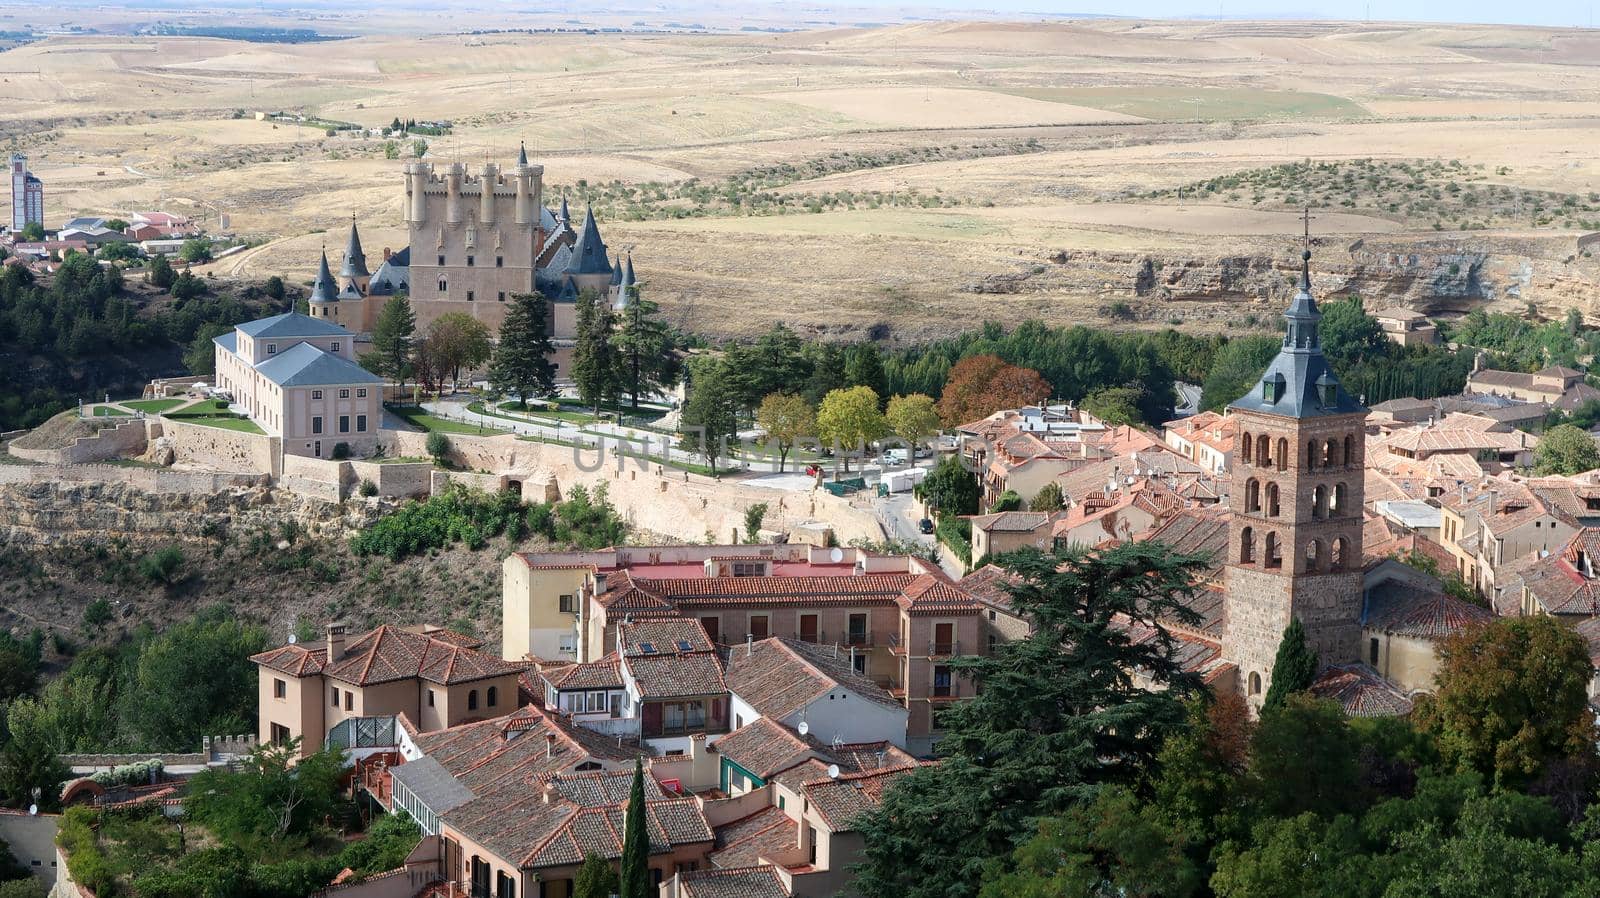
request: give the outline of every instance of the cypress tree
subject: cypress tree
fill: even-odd
[[[1275,657],[1271,682],[1264,701],[1263,711],[1275,709],[1283,705],[1291,694],[1306,691],[1314,681],[1318,668],[1318,656],[1308,647],[1303,626],[1298,618],[1293,618],[1285,631]]]
[[[389,300],[384,306],[374,327],[372,339],[373,351],[363,358],[363,363],[376,374],[393,378],[403,391],[405,381],[410,369],[409,365],[415,329],[415,316],[406,297],[401,294]]]
[[[618,885],[617,875],[608,862],[594,853],[588,853],[574,880],[573,894],[574,898],[610,898],[617,893]]]
[[[651,884],[648,865],[649,843],[646,823],[642,763],[636,759],[636,769],[624,822],[624,841],[621,859],[620,898],[653,898],[655,890]]]

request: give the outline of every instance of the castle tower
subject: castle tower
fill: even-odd
[[[1238,666],[1241,684],[1252,706],[1259,706],[1271,681],[1272,666],[1281,637],[1291,618],[1299,618],[1322,666],[1358,660],[1362,585],[1362,516],[1366,409],[1343,390],[1323,354],[1318,333],[1320,313],[1310,292],[1309,250],[1303,254],[1300,286],[1285,315],[1287,326],[1281,350],[1254,389],[1228,406],[1237,421],[1230,499],[1232,514],[1225,581],[1225,624],[1222,655]]]
[[[309,313],[313,318],[327,319],[339,324],[339,290],[332,275],[325,250],[321,254],[320,267],[312,286],[308,302]]]
[[[370,278],[356,223],[352,217],[347,246],[339,274],[346,288],[360,295],[366,294]]]
[[[604,293],[610,285],[613,268],[607,256],[607,249],[600,235],[591,205],[587,208],[583,227],[572,249],[572,254],[565,273],[576,292],[591,289]]]
[[[628,252],[625,263],[619,266],[621,273],[618,283],[617,294],[614,305],[617,310],[625,310],[632,302],[637,294],[637,284],[631,258],[631,252]]]

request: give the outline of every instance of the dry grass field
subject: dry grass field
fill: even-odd
[[[647,288],[683,326],[718,335],[751,334],[778,319],[822,333],[888,332],[897,339],[924,339],[994,318],[1092,322],[1109,299],[1129,296],[1133,282],[1074,269],[1075,259],[1149,255],[1170,265],[1205,266],[1224,256],[1260,256],[1292,264],[1300,230],[1299,205],[1311,203],[1324,258],[1338,263],[1358,239],[1442,241],[1535,272],[1506,302],[1564,303],[1600,279],[1573,241],[1600,217],[1533,212],[1543,195],[1600,204],[1600,169],[1591,150],[1600,134],[1600,34],[1526,28],[1270,22],[1181,23],[1107,20],[1056,24],[938,23],[778,34],[373,34],[339,42],[275,45],[192,38],[60,36],[0,53],[0,130],[45,180],[50,224],[74,214],[161,207],[208,218],[228,212],[234,230],[269,242],[214,266],[219,277],[310,276],[320,244],[336,248],[351,214],[362,222],[369,252],[401,242],[399,165],[379,139],[327,138],[320,129],[254,120],[255,112],[295,112],[378,127],[396,117],[453,120],[454,134],[431,140],[427,155],[438,162],[508,160],[521,140],[546,168],[547,190],[596,199],[612,249],[632,249]],[[1314,192],[1267,185],[1274,165],[1332,161]],[[1224,327],[1237,303],[1182,318],[1198,327]],[[1343,181],[1356,160],[1371,160],[1393,179]],[[1448,189],[1456,174],[1474,189],[1472,207],[1438,212],[1465,195]],[[1197,185],[1233,178],[1246,187],[1197,193]],[[1419,206],[1407,191],[1442,191]],[[1418,186],[1396,172],[1433,172]],[[997,291],[984,285],[1021,280],[1024,287]]]

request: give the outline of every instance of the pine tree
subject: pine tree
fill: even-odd
[[[622,387],[620,364],[621,359],[616,346],[616,318],[610,304],[593,291],[585,290],[579,297],[577,305],[577,330],[573,356],[573,376],[581,402],[594,408],[596,418],[603,403],[618,396]]]
[[[728,383],[726,360],[705,359],[691,370],[688,395],[680,416],[680,450],[702,454],[714,472],[727,443],[735,439],[737,432],[736,402]]]
[[[389,300],[384,306],[375,325],[372,338],[372,351],[362,359],[363,365],[378,375],[391,378],[403,389],[410,370],[410,361],[415,325],[415,316],[406,297],[400,294]]]
[[[608,861],[596,854],[589,853],[585,858],[575,878],[573,888],[573,898],[610,898],[618,892],[618,877]]]
[[[622,316],[622,327],[614,340],[624,368],[624,388],[630,397],[631,408],[637,412],[641,393],[660,392],[677,380],[678,362],[673,350],[673,340],[665,324],[657,316],[659,309],[658,305],[639,296],[636,290]]]
[[[1271,682],[1264,701],[1263,710],[1271,710],[1282,706],[1290,695],[1308,690],[1315,678],[1318,668],[1318,658],[1307,644],[1304,627],[1298,618],[1293,618],[1284,633],[1274,661]]]
[[[499,341],[492,358],[489,379],[494,388],[508,394],[515,394],[524,409],[529,396],[547,396],[553,393],[556,366],[550,360],[553,348],[547,329],[548,309],[545,298],[539,293],[516,294],[500,330]]]
[[[624,822],[624,839],[621,859],[620,898],[653,898],[655,890],[651,883],[648,864],[649,848],[644,792],[642,763],[636,759],[636,768]]]

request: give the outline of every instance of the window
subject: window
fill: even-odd
[[[701,617],[700,621],[706,632],[710,641],[714,644],[720,642],[720,619],[716,617]]]
[[[868,615],[864,613],[851,613],[848,618],[848,632],[847,636],[849,645],[868,645]]]
[[[1248,684],[1248,694],[1253,696],[1261,693],[1261,675],[1257,672],[1253,672],[1249,675]]]
[[[336,353],[340,352],[340,342],[335,341],[330,344],[331,348],[331,352]]]
[[[350,420],[349,415],[342,415],[338,417],[339,431],[341,433],[348,433]]]
[[[584,711],[592,713],[599,713],[607,711],[607,694],[602,691],[591,691],[586,694],[586,705]]]
[[[610,717],[614,719],[622,717],[623,708],[623,693],[611,693],[609,696],[609,709]]]
[[[466,294],[466,300],[471,303],[475,298],[474,291],[468,290]]]
[[[448,292],[447,278],[443,277],[439,277],[437,284],[438,290],[440,293],[444,293]]]
[[[367,415],[359,415],[355,418],[357,422],[356,427],[356,432],[366,432],[367,428]]]
[[[769,615],[762,614],[749,616],[749,633],[752,639],[764,639],[768,637],[769,633]]]
[[[466,263],[468,267],[475,267],[475,257],[472,255],[468,255],[467,258]]]
[[[269,343],[266,346],[268,356],[276,354],[278,347],[276,343]]]
[[[486,689],[486,706],[492,708],[497,705],[497,687],[491,686]]]
[[[344,694],[344,708],[347,712],[353,710],[353,692],[347,690]]]
[[[323,433],[323,418],[320,416],[314,416],[312,419],[312,434],[319,434]]]
[[[935,665],[933,669],[933,685],[932,694],[937,697],[946,697],[954,695],[950,667],[946,665]]]
[[[330,691],[331,706],[335,708],[339,707],[339,691],[337,687],[332,687]]]
[[[427,689],[427,707],[435,707],[435,692],[431,689]]]
[[[760,562],[734,562],[732,566],[733,577],[747,577],[762,576],[765,572],[764,565]]]
[[[855,673],[862,676],[866,676],[867,672],[867,655],[864,653],[858,653],[852,657],[852,665]]]
[[[476,689],[468,691],[467,704],[468,710],[476,710],[478,707],[478,693]]]
[[[496,256],[495,262],[495,266],[498,268],[503,267],[504,261],[502,256]]]
[[[311,396],[312,400],[319,400],[323,399],[323,390],[313,390]]]
[[[356,391],[356,398],[367,398],[368,394],[368,390],[365,388],[358,388]]]
[[[1380,650],[1380,640],[1375,637],[1370,639],[1369,644],[1369,663],[1374,666],[1378,665]]]
[[[350,392],[348,388],[341,388],[338,395],[340,399],[346,399],[350,398]]]
[[[286,684],[285,680],[274,678],[274,697],[278,699],[282,699],[286,698]]]
[[[445,255],[441,254],[437,256],[438,262],[436,263],[440,266],[444,266],[446,263],[446,259]]]
[[[506,295],[505,291],[498,291],[498,301],[503,303],[506,299]]]
[[[570,594],[561,594],[558,599],[558,610],[562,613],[574,613],[574,596]]]
[[[292,737],[288,728],[280,724],[274,723],[270,725],[270,738],[272,742],[277,745],[283,745],[290,741]]]

